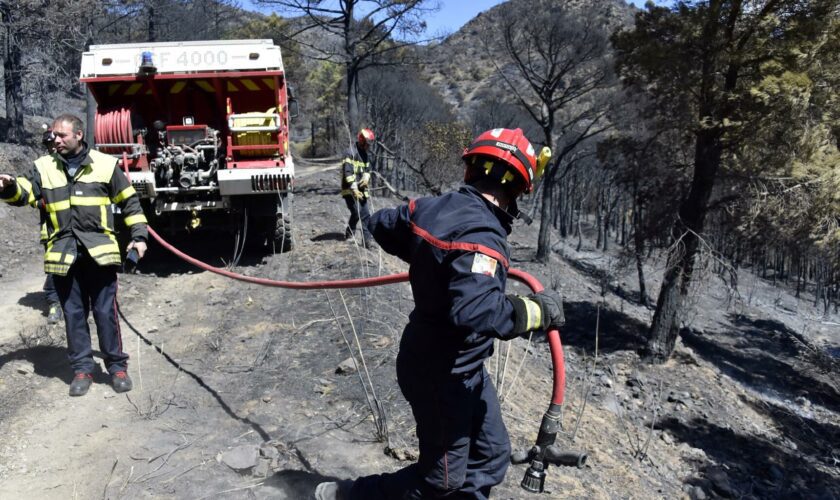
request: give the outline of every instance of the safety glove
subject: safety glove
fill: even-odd
[[[355,182],[353,182],[350,187],[351,190],[354,198],[357,200],[359,200],[363,198],[363,194],[359,187],[359,185]]]
[[[561,327],[566,321],[563,313],[562,300],[560,294],[553,290],[545,290],[528,296],[507,295],[507,299],[511,302],[514,309],[514,329],[512,335],[520,335],[535,330],[545,330]]]
[[[368,187],[370,182],[370,177],[371,179],[370,173],[366,172],[362,174],[361,179],[358,183],[358,187],[362,190]]]

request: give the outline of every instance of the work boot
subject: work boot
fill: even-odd
[[[376,244],[374,239],[371,237],[369,237],[364,239],[364,244],[365,248],[372,250],[376,248]]]
[[[63,313],[60,303],[54,302],[49,305],[47,320],[49,324],[56,324],[63,319]]]
[[[69,390],[69,395],[74,397],[86,395],[91,385],[93,377],[90,373],[76,373],[73,380],[70,385]]]
[[[315,490],[315,500],[345,500],[349,499],[349,493],[354,481],[346,480],[335,482],[325,482],[318,484]]]
[[[127,392],[133,389],[133,385],[131,379],[125,371],[118,371],[113,374],[112,379],[112,386],[115,392],[120,393]]]
[[[353,230],[348,227],[349,228],[346,228],[344,235],[344,239],[346,240],[353,239],[354,235],[354,230]]]

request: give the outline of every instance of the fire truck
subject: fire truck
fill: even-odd
[[[294,164],[289,147],[289,118],[296,115],[297,104],[285,76],[280,49],[269,39],[94,45],[82,55],[80,79],[89,95],[89,137],[94,137],[92,147],[118,158],[140,197],[150,224],[157,229],[172,233],[197,231],[201,228],[228,230],[242,236],[247,234],[279,252],[292,248],[292,213]]]

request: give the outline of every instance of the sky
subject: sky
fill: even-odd
[[[428,35],[434,35],[443,32],[455,32],[479,13],[487,10],[505,0],[440,0],[441,9],[426,19]],[[242,3],[245,8],[258,9],[253,5],[257,3],[250,0],[244,0]],[[639,7],[643,7],[646,0],[625,0]],[[656,0],[656,4],[670,3],[668,1]]]

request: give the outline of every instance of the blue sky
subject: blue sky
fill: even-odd
[[[479,13],[485,11],[505,0],[440,0],[441,9],[433,15],[427,18],[427,35],[434,35],[442,31],[453,32],[457,30]],[[249,0],[242,0],[243,6],[247,9],[257,10],[254,6],[256,2]],[[639,7],[644,7],[645,0],[625,0]],[[655,1],[660,4],[670,2],[662,0]],[[261,8],[262,12],[269,12],[270,9]]]

